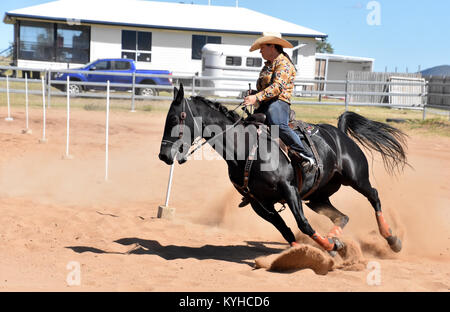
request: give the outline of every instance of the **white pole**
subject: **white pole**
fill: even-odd
[[[29,128],[29,114],[28,107],[29,103],[28,94],[28,80],[27,73],[25,73],[25,92],[26,110],[26,130],[30,129]]]
[[[10,102],[9,85],[9,76],[6,76],[6,80],[7,96],[7,103],[8,117],[5,118],[6,121],[11,121],[14,119],[11,116],[10,106]]]
[[[110,82],[108,79],[107,84],[107,94],[106,113],[106,138],[105,157],[105,181],[109,180],[108,179],[108,175],[109,157],[109,152],[108,148],[109,142],[109,120],[110,92]]]
[[[65,158],[67,159],[71,158],[69,154],[69,145],[70,127],[70,102],[69,83],[69,77],[67,74],[67,85],[66,89],[67,97],[67,126],[66,135],[67,133],[66,142],[66,153]]]
[[[172,182],[174,167],[175,163],[174,162],[171,166],[170,171],[168,184],[166,196],[165,207],[168,207],[171,191]]]
[[[163,206],[159,206],[158,208],[158,212],[157,217],[160,218],[172,219],[174,216],[175,212],[175,208],[171,207],[168,206],[171,193],[171,188],[172,184],[173,174],[175,164],[174,162],[171,166],[170,171],[168,184],[167,189],[165,205]],[[176,158],[176,154],[174,158],[175,160]]]
[[[41,140],[40,141],[41,143],[45,143],[47,141],[46,138],[46,114],[45,97],[45,81],[44,77],[41,77],[42,85],[42,92],[43,110],[43,136]]]
[[[25,95],[26,121],[26,128],[22,130],[22,133],[25,134],[31,134],[32,132],[30,128],[29,130],[29,110],[28,87],[28,77],[26,72],[25,75]]]

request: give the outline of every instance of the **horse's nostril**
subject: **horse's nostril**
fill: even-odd
[[[169,160],[168,159],[167,155],[163,154],[159,154],[159,158],[160,160],[165,162],[165,161]]]
[[[171,165],[173,162],[173,160],[170,160],[169,156],[165,154],[159,154],[159,159],[167,164]]]

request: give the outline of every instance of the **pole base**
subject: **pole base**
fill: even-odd
[[[158,207],[158,213],[157,217],[159,218],[166,219],[171,219],[174,217],[176,208],[171,208],[163,205]]]
[[[66,155],[68,154],[62,156],[63,161],[64,160],[71,160],[75,158],[71,155]]]
[[[23,129],[22,132],[22,134],[32,134],[32,130],[30,129]]]
[[[11,117],[7,117],[6,119],[5,117],[5,121],[11,121],[15,120]]]
[[[44,144],[45,144],[49,141],[47,139],[43,138],[39,140],[39,143]]]

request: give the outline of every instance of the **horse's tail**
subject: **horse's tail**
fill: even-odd
[[[339,117],[338,128],[345,133],[355,139],[363,146],[368,149],[373,149],[381,154],[385,167],[389,174],[393,174],[396,170],[401,171],[403,170],[405,165],[408,165],[406,155],[406,141],[407,135],[400,130],[393,127],[387,124],[370,120],[360,115],[353,112],[345,112]]]

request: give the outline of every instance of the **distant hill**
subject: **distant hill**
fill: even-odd
[[[440,65],[442,66],[438,66],[423,70],[424,71],[421,71],[422,76],[449,76],[450,78],[450,65]]]

